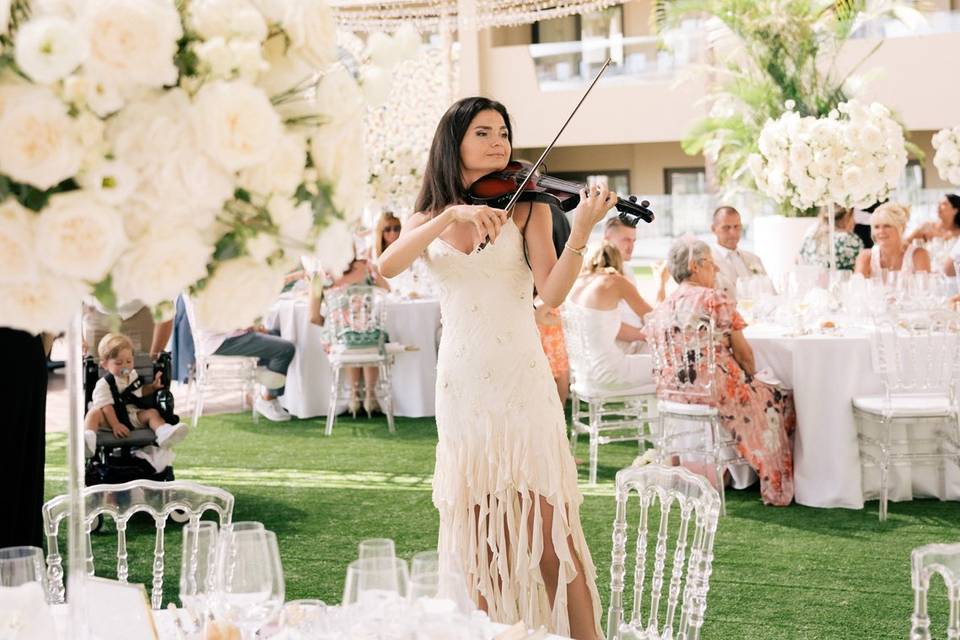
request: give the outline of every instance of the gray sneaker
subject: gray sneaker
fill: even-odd
[[[275,398],[269,400],[259,397],[255,400],[254,407],[257,413],[272,421],[277,422],[289,421],[291,418],[290,414],[280,405],[279,401]]]

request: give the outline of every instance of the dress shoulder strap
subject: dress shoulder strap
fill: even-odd
[[[880,246],[875,243],[871,250],[871,277],[880,278],[882,274],[882,270],[880,256]]]
[[[900,273],[913,273],[914,269],[913,255],[918,246],[917,242],[912,242],[908,247],[904,255]]]

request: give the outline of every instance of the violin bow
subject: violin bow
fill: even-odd
[[[566,128],[602,75],[611,63],[612,59],[608,57],[584,93],[554,137],[550,144],[546,147],[537,160],[531,167],[529,172],[518,183],[517,188],[508,203],[504,208],[508,212],[512,210],[521,194],[524,186],[530,178],[534,175],[554,146]],[[482,249],[490,242],[488,237],[478,245],[478,250]]]
[[[504,209],[510,211],[516,203],[526,183],[534,174],[542,164],[546,157],[551,151],[566,128],[602,75],[611,63],[612,59],[608,57],[594,78],[553,139],[530,169],[529,173],[519,183],[517,189]]]

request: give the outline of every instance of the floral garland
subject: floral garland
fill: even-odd
[[[288,270],[302,253],[315,252],[326,270],[341,272],[350,260],[350,226],[365,206],[367,173],[363,149],[364,91],[383,81],[375,59],[344,61],[337,50],[334,12],[321,0],[98,0],[94,2],[0,0],[0,175],[0,325],[34,331],[61,331],[91,293],[108,309],[136,301],[160,309],[187,287],[193,290],[201,323],[213,331],[248,326],[274,299]]]
[[[758,140],[759,153],[751,154],[748,163],[758,188],[776,202],[787,203],[801,210],[833,203],[845,207],[864,207],[885,199],[896,188],[907,159],[906,145],[901,126],[892,118],[888,109],[879,103],[867,105],[852,100],[841,104],[825,118],[801,117],[788,102],[787,110],[781,117],[766,121]]]
[[[937,132],[932,139],[932,146],[936,151],[933,162],[938,171],[940,178],[952,184],[960,186],[960,125],[951,129],[944,129]]]

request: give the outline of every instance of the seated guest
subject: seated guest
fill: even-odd
[[[735,208],[725,205],[717,208],[713,214],[711,229],[716,239],[716,244],[712,249],[717,271],[717,287],[735,300],[736,295],[737,280],[742,277],[747,277],[767,274],[759,257],[739,248],[743,229],[740,213]]]
[[[853,209],[835,207],[833,216],[834,232],[834,250],[837,270],[853,270],[858,256],[864,247],[862,241],[853,233],[854,219]],[[825,207],[820,213],[818,224],[807,233],[800,248],[798,264],[830,268],[829,240],[830,236],[830,211]]]
[[[927,242],[939,238],[947,240],[953,240],[960,236],[960,196],[953,194],[947,194],[939,201],[937,212],[938,220],[925,223],[911,233],[905,241],[909,244],[916,240]]]
[[[604,222],[603,241],[614,246],[620,254],[623,266],[622,275],[637,289],[637,281],[629,262],[632,258],[638,230],[623,223],[615,214]],[[642,341],[642,320],[624,299],[619,306],[621,317],[621,326],[617,336],[618,345],[629,353],[635,350],[634,344]],[[665,279],[661,279],[657,299],[659,301],[665,298]]]
[[[564,336],[558,309],[547,306],[538,295],[534,300],[535,319],[540,336],[543,349],[549,363],[557,388],[561,403],[565,405],[569,394],[569,362],[564,340]]]
[[[382,254],[384,250],[399,238],[402,228],[402,222],[390,211],[385,211],[381,216],[376,227],[374,247],[374,258],[378,258]]]
[[[904,241],[904,231],[909,218],[909,209],[903,205],[892,203],[887,203],[878,207],[871,216],[872,234],[874,246],[861,252],[856,261],[855,272],[867,277],[882,277],[883,271],[897,271],[903,273],[930,272],[930,257],[925,249],[914,244],[907,245]]]
[[[579,307],[587,324],[581,337],[586,341],[590,383],[601,388],[612,391],[649,384],[652,380],[652,361],[649,355],[627,354],[617,347],[616,340],[621,327],[620,302],[626,302],[639,319],[651,310],[650,305],[641,297],[636,288],[623,274],[623,262],[620,252],[611,244],[605,242],[590,252],[565,304],[571,304]]]
[[[264,384],[263,393],[254,400],[256,412],[272,421],[288,421],[291,416],[280,404],[276,397],[283,394],[283,381],[296,350],[295,343],[268,332],[262,325],[227,333],[214,332],[204,329],[197,321],[193,303],[188,295],[184,294],[183,299],[197,354],[256,357],[262,370],[259,376]]]
[[[795,416],[791,394],[754,379],[755,365],[754,355],[742,332],[745,324],[730,297],[715,287],[717,271],[710,248],[703,242],[691,238],[678,240],[671,248],[668,257],[668,270],[680,286],[651,315],[657,322],[647,322],[647,340],[656,339],[651,333],[655,326],[671,326],[675,318],[708,317],[713,319],[716,332],[715,405],[719,412],[722,426],[736,441],[737,450],[761,478],[761,496],[766,504],[788,505],[793,497],[792,434],[795,428]],[[703,404],[702,398],[685,398],[676,388],[682,372],[663,370],[657,375],[658,393],[679,401]]]

